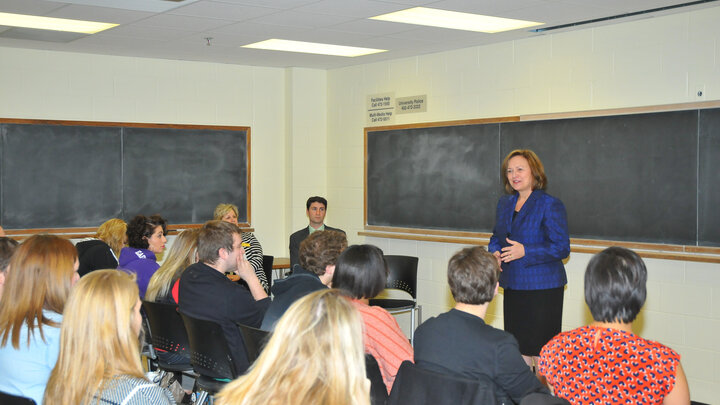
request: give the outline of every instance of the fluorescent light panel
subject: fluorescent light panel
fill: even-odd
[[[463,30],[487,33],[494,33],[541,25],[545,23],[488,16],[476,14],[458,12],[422,7],[417,7],[372,17],[371,19],[386,21]]]
[[[387,50],[378,49],[355,47],[316,43],[277,39],[271,39],[259,42],[242,46],[242,47],[247,48],[306,53],[319,54],[336,56],[353,57],[366,55],[383,52]]]
[[[47,17],[8,13],[4,13],[0,12],[0,25],[7,26],[59,31],[72,32],[88,34],[92,34],[117,26],[117,24],[68,19]]]

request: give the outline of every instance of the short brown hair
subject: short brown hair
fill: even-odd
[[[496,257],[480,246],[465,248],[453,255],[448,264],[447,276],[451,292],[456,302],[473,305],[480,305],[492,300],[495,294],[495,290],[499,276],[499,269]]]
[[[305,269],[314,273],[319,276],[324,275],[326,271],[326,266],[335,265],[339,256],[347,247],[347,239],[345,234],[341,232],[330,230],[316,231],[300,243],[299,256],[300,265]]]
[[[532,188],[534,190],[538,189],[545,190],[547,186],[547,178],[545,173],[543,164],[538,157],[532,150],[526,149],[516,149],[508,154],[503,161],[501,168],[501,180],[504,185],[506,193],[511,194],[515,192],[508,180],[507,175],[508,163],[510,159],[516,156],[522,156],[527,160],[532,174],[534,178],[534,182]]]
[[[198,247],[197,249],[199,261],[204,263],[215,264],[219,257],[219,249],[224,248],[230,253],[233,249],[233,234],[237,234],[241,236],[240,228],[233,224],[218,220],[212,220],[205,223],[200,230],[198,237]]]

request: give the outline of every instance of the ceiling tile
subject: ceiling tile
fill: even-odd
[[[0,11],[5,12],[12,13],[36,15],[44,16],[45,14],[62,7],[66,5],[60,2],[39,0],[2,0],[0,7]]]
[[[232,4],[214,1],[201,1],[185,6],[177,8],[169,12],[169,14],[196,17],[200,17],[221,19],[237,21],[242,21],[261,16],[278,12],[278,10],[273,8],[251,6],[236,4]]]
[[[309,5],[296,8],[295,10],[298,11],[322,14],[348,16],[358,18],[367,18],[386,13],[402,10],[406,7],[400,5],[371,0],[323,0]]]
[[[258,23],[276,25],[295,27],[307,27],[316,28],[327,27],[354,20],[357,18],[342,16],[300,12],[293,10],[287,10],[278,13],[256,18],[251,21]]]
[[[193,31],[204,31],[216,28],[233,23],[233,21],[207,18],[176,15],[166,13],[156,15],[137,22],[132,24],[142,26],[175,29],[183,29]]]
[[[68,5],[47,14],[44,16],[60,18],[76,19],[121,24],[126,24],[153,16],[154,14],[149,12],[145,12],[93,6],[72,5]]]

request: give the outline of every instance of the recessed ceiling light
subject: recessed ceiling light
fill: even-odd
[[[283,51],[305,53],[319,54],[336,56],[353,57],[367,55],[387,51],[382,49],[378,49],[355,47],[316,43],[277,39],[271,39],[243,46],[241,47],[248,48]]]
[[[79,33],[92,34],[117,26],[117,24],[68,19],[47,17],[8,13],[4,13],[0,12],[0,25],[8,26],[59,31],[74,32]]]
[[[494,33],[541,25],[545,23],[488,16],[477,14],[465,13],[421,7],[417,7],[372,17],[369,19],[446,28],[472,31],[488,33]]]

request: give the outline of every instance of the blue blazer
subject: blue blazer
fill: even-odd
[[[526,249],[524,258],[501,264],[500,287],[521,290],[534,290],[555,288],[563,286],[568,282],[562,260],[569,255],[570,249],[566,210],[562,202],[541,190],[534,190],[513,221],[513,213],[518,197],[517,193],[501,197],[497,206],[495,227],[488,248],[491,253],[509,245],[506,238],[522,243]]]

